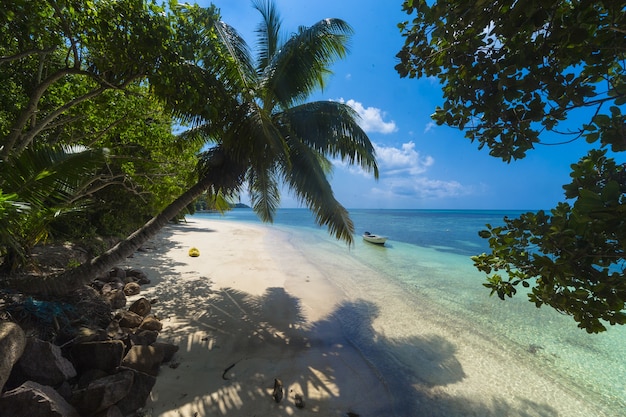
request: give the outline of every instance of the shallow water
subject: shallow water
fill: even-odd
[[[463,348],[451,342],[453,338],[443,336],[426,327],[428,322],[447,327],[448,332],[493,352],[494,357],[510,357],[512,367],[518,362],[546,380],[546,386],[535,387],[550,404],[559,403],[560,398],[549,398],[550,384],[557,383],[601,417],[626,416],[626,328],[614,327],[599,335],[590,335],[576,327],[574,320],[547,308],[536,309],[522,294],[504,302],[489,296],[489,291],[482,286],[485,277],[473,267],[469,256],[489,250],[486,242],[476,234],[486,223],[500,224],[504,215],[515,216],[520,212],[467,211],[352,210],[351,215],[358,233],[368,230],[373,233],[387,235],[391,238],[384,247],[367,244],[357,237],[352,249],[328,236],[326,231],[315,226],[307,210],[286,209],[279,211],[274,227],[283,237],[327,271],[329,279],[353,296],[354,303],[343,308],[340,317],[347,335],[361,352],[376,365],[396,398],[402,398],[407,383],[424,387],[430,396],[439,387],[446,387],[446,394],[453,393],[457,384],[464,380],[468,359],[456,360]],[[433,398],[423,398],[423,406],[433,415],[453,415],[585,416],[587,412],[574,404],[560,404],[558,413],[547,404],[525,404],[516,399],[517,389],[526,390],[524,376],[504,388],[511,401],[505,404],[485,403],[488,398],[476,398],[474,403],[448,401],[441,411],[432,410]],[[250,210],[235,210],[224,216],[200,213],[196,216],[249,222],[259,222]],[[407,405],[398,400],[395,409],[396,415],[410,415],[416,404]],[[476,359],[485,370],[481,377],[490,378],[489,354]],[[398,369],[406,369],[405,378],[397,378]],[[513,405],[519,412],[509,412]]]

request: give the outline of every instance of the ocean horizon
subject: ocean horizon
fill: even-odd
[[[385,300],[385,294],[403,293],[402,308],[394,306],[395,318],[385,319],[381,312],[375,331],[396,338],[411,334],[411,327],[426,325],[412,316],[415,311],[428,312],[428,317],[467,333],[469,337],[528,367],[545,378],[546,386],[537,386],[536,390],[547,390],[553,383],[573,392],[601,416],[612,417],[626,415],[626,328],[610,325],[608,331],[593,336],[578,328],[574,320],[547,307],[537,308],[521,293],[509,300],[503,301],[489,295],[489,290],[483,286],[485,275],[474,268],[470,257],[490,250],[487,241],[477,236],[487,223],[494,225],[503,224],[504,216],[515,217],[530,210],[433,210],[353,209],[349,211],[355,226],[355,244],[351,247],[331,237],[325,228],[316,225],[312,214],[306,209],[279,209],[273,224],[267,226],[327,271],[329,279],[337,285],[366,298],[375,293],[377,300]],[[346,331],[364,356],[381,365],[381,374],[399,372],[393,364],[402,363],[419,378],[439,378],[433,375],[422,376],[419,369],[412,370],[410,355],[397,351],[391,340],[373,348],[363,333],[373,329],[354,329],[347,318]],[[224,220],[262,224],[251,209],[234,209],[222,215],[214,213],[197,213],[192,216],[217,221]],[[372,270],[371,276],[341,277],[346,274],[341,265],[348,259]],[[506,415],[583,417],[574,410],[569,414],[555,414],[548,404],[543,404],[536,413]],[[365,231],[387,236],[389,240],[383,247],[363,242],[360,235]],[[475,408],[454,415],[481,415]],[[458,369],[450,381],[463,379],[462,372]],[[395,415],[411,415],[410,411],[398,409]],[[485,364],[485,381],[489,380],[489,364]],[[434,350],[448,344],[440,340]],[[397,322],[405,323],[405,328],[397,328]],[[450,347],[450,356],[454,360],[454,348]],[[524,376],[520,374],[520,384],[524,384]]]

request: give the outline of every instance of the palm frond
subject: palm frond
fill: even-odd
[[[282,133],[272,116],[265,111],[255,102],[249,102],[239,110],[237,120],[223,136],[223,146],[239,158],[244,158],[257,167],[267,166],[268,162],[280,157],[289,151]]]
[[[71,200],[76,192],[86,181],[90,179],[96,170],[104,165],[107,151],[103,149],[77,149],[65,146],[32,146],[24,151],[15,159],[0,163],[0,172],[2,172],[2,181],[0,186],[4,191],[18,195],[20,200],[26,202],[32,207],[41,207],[62,205]]]
[[[252,208],[262,221],[267,222],[273,222],[274,215],[280,204],[280,192],[273,167],[265,169],[257,170],[249,169],[247,179]]]
[[[256,80],[256,74],[250,50],[246,42],[233,27],[223,22],[219,22],[214,25],[221,44],[229,54],[223,54],[223,50],[221,55],[225,55],[229,60],[222,68],[222,72],[227,71],[228,73],[221,77],[223,81],[230,81],[237,80],[241,82],[241,85],[237,87],[237,90],[245,92],[250,90],[255,86]]]
[[[254,0],[252,6],[262,14],[262,20],[257,27],[255,31],[257,35],[257,41],[256,45],[258,50],[257,59],[257,70],[259,74],[268,66],[270,61],[278,49],[280,42],[280,31],[282,20],[273,1],[265,0]]]
[[[66,146],[35,145],[28,148],[16,157],[0,163],[0,196],[5,195],[4,201],[0,201],[0,235],[0,254],[6,255],[2,263],[2,268],[12,271],[24,263],[28,252],[36,243],[48,236],[50,222],[56,216],[77,206],[76,200],[80,195],[83,185],[90,181],[94,173],[105,164],[107,150],[99,149],[73,148]]]
[[[207,121],[205,123],[194,126],[178,134],[176,137],[177,144],[181,144],[184,143],[192,146],[205,145],[218,142],[219,137],[214,130],[213,124]]]
[[[330,157],[337,157],[351,164],[358,164],[364,171],[373,173],[374,177],[378,178],[379,173],[374,148],[369,138],[358,123],[359,116],[349,105],[332,101],[318,101],[297,106],[286,110],[278,115],[281,124],[286,126],[291,133],[308,146]]]
[[[351,27],[345,22],[339,19],[325,19],[309,27],[301,27],[298,32],[288,40],[272,58],[269,64],[266,68],[260,81],[261,89],[272,95],[273,99],[282,108],[287,108],[304,100],[317,88],[324,88],[324,80],[331,72],[329,68],[336,60],[345,57],[348,52],[348,41],[352,31]]]
[[[244,182],[247,169],[247,161],[232,155],[220,145],[205,150],[200,154],[197,169],[198,178],[210,178],[212,184],[210,192],[215,196],[220,192],[228,196],[233,195],[239,192]]]
[[[288,143],[290,147],[290,164],[282,167],[284,171],[284,177],[291,190],[299,200],[303,203],[314,213],[316,222],[321,226],[326,226],[331,234],[336,238],[344,241],[351,245],[353,241],[354,226],[348,212],[335,198],[324,168],[325,160],[324,156],[297,140],[288,139]]]

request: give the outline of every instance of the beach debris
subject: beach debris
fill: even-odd
[[[179,362],[171,362],[179,346],[156,341],[163,326],[161,319],[153,313],[152,301],[141,297],[125,310],[126,297],[122,288],[129,283],[149,282],[144,272],[116,267],[64,298],[57,300],[40,300],[17,293],[9,299],[0,290],[0,307],[11,320],[8,325],[0,320],[0,398],[0,415],[61,415],[66,416],[93,415],[108,416],[135,415],[145,404],[155,383],[160,366],[169,362],[171,368],[178,368]],[[18,329],[18,340],[11,336]],[[51,385],[59,386],[61,395]]]
[[[193,247],[189,249],[189,256],[192,257],[196,257],[200,256],[200,253],[198,249],[194,247]]]
[[[278,403],[282,401],[283,395],[283,385],[281,380],[275,378],[274,381],[274,387],[272,396],[274,399],[276,403]]]
[[[237,362],[236,362],[234,363],[233,363],[224,369],[222,376],[222,379],[224,380],[228,380],[230,379],[226,377],[226,373],[230,370],[235,366]]]
[[[305,406],[305,404],[303,396],[300,394],[295,394],[294,399],[296,408],[304,408]]]

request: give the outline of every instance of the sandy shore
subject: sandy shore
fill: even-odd
[[[384,415],[375,412],[386,407],[385,387],[367,363],[343,336],[339,324],[331,315],[343,298],[341,292],[331,286],[314,266],[287,247],[279,248],[280,257],[276,258],[267,249],[269,244],[265,228],[221,221],[215,222],[194,219],[185,224],[169,227],[127,261],[127,265],[145,270],[152,282],[140,295],[158,299],[155,309],[163,319],[164,325],[160,338],[178,344],[180,348],[173,367],[163,367],[146,408],[150,416],[283,416],[300,415],[345,416],[349,412],[362,415]],[[275,378],[281,379],[285,389],[285,398],[278,404],[271,397]],[[201,255],[196,258],[188,257],[190,247],[198,248]],[[304,408],[296,408],[296,393],[304,398]]]
[[[165,324],[160,338],[181,346],[172,367],[163,367],[146,407],[146,416],[188,417],[219,416],[341,416],[358,415],[362,417],[395,416],[567,417],[611,415],[595,411],[576,390],[572,390],[528,364],[529,352],[516,353],[473,329],[469,329],[444,312],[426,309],[399,288],[389,290],[379,278],[345,255],[345,245],[338,244],[331,254],[307,247],[308,242],[295,245],[265,226],[194,218],[187,223],[168,227],[126,263],[148,273],[152,283],[144,288],[141,296],[159,299],[154,308]],[[272,398],[274,379],[281,379],[285,389],[284,399],[278,404]],[[304,398],[305,408],[296,408],[296,394]],[[199,248],[200,257],[188,257],[190,247]]]

